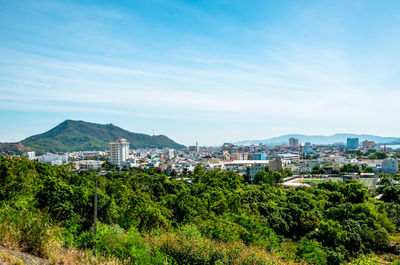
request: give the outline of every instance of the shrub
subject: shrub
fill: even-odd
[[[51,258],[57,255],[57,253],[63,244],[61,237],[61,230],[58,226],[53,225],[50,218],[47,214],[35,209],[30,206],[30,201],[26,199],[27,200],[20,200],[12,204],[8,203],[2,203],[0,210],[0,241],[14,249],[19,249],[30,252],[45,258]]]

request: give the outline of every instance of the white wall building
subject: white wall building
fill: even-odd
[[[60,165],[58,164],[66,163],[68,162],[68,158],[69,158],[68,154],[59,155],[57,154],[48,153],[38,157],[38,161],[41,162],[52,163],[52,165],[55,164]]]
[[[34,160],[35,158],[35,152],[31,151],[29,152],[24,153],[25,156],[30,160]]]
[[[129,153],[129,142],[126,141],[126,139],[120,139],[115,142],[111,142],[109,143],[110,153],[110,162],[117,165],[121,166],[123,162],[127,160]]]
[[[165,147],[163,150],[163,152],[164,156],[165,156],[170,159],[174,157],[174,149],[169,148]]]

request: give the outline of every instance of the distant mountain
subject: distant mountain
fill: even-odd
[[[290,134],[272,138],[261,140],[248,140],[235,142],[235,144],[242,145],[248,145],[262,143],[268,145],[288,145],[289,138],[297,138],[302,143],[309,142],[313,144],[332,144],[338,142],[346,142],[348,138],[359,138],[360,143],[365,140],[375,141],[375,143],[380,144],[400,144],[400,138],[396,137],[384,137],[371,135],[361,134],[346,134],[336,134],[329,136],[316,135],[312,136],[299,134]]]
[[[17,144],[18,151],[30,149],[32,150],[46,152],[67,152],[85,150],[105,150],[109,148],[108,143],[123,138],[129,140],[131,148],[161,148],[166,147],[178,149],[185,147],[173,141],[166,136],[162,135],[152,136],[144,134],[130,132],[119,127],[109,124],[105,124],[107,125],[86,122],[82,121],[66,120],[47,132],[29,137]],[[2,143],[0,148],[4,150],[4,146],[12,146],[12,143]]]

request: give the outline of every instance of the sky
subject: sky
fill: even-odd
[[[96,1],[0,0],[0,142],[19,141],[29,136],[47,131],[66,119],[113,124],[133,132],[163,134],[182,144],[219,145],[223,143],[249,139],[262,139],[292,133],[315,135],[330,135],[336,133],[362,133],[386,136],[399,136],[400,88],[400,1],[349,0],[227,1],[173,1],[142,0],[128,1]]]

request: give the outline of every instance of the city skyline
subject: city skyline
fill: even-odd
[[[309,1],[271,2],[255,1],[243,3],[233,1],[221,2],[170,1],[166,3],[151,1],[138,1],[134,3],[115,2],[23,1],[0,1],[1,10],[0,79],[0,142],[18,141],[32,135],[44,132],[66,119],[82,120],[100,123],[112,123],[133,132],[163,134],[180,143],[190,146],[196,141],[207,146],[249,139],[262,139],[285,134],[331,135],[338,132],[361,133],[397,137],[400,125],[393,119],[398,112],[400,55],[396,48],[400,46],[400,28],[392,26],[400,22],[398,1],[375,2],[361,1]]]

